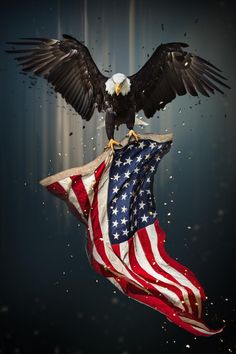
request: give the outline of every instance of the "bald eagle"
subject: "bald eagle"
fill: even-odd
[[[42,76],[51,84],[84,120],[90,120],[96,108],[100,112],[105,112],[105,125],[107,136],[109,140],[107,147],[114,151],[114,145],[120,145],[114,138],[114,129],[122,124],[126,124],[129,131],[128,136],[138,140],[138,134],[133,130],[135,121],[135,114],[142,109],[147,118],[152,117],[157,111],[162,109],[178,95],[184,95],[188,93],[193,96],[198,96],[198,92],[207,97],[217,91],[223,94],[222,87],[229,88],[222,80],[227,80],[220,73],[221,71],[208,61],[192,53],[188,53],[185,49],[188,45],[184,43],[169,43],[158,46],[149,59],[138,72],[130,76],[120,73],[116,73],[109,78],[102,74],[94,62],[88,49],[83,43],[68,35],[64,34],[62,40],[42,38],[24,38],[17,42],[7,42],[12,45],[21,45],[25,49],[20,49],[13,47],[6,52],[20,55],[16,57],[25,72],[32,72],[37,75]]]

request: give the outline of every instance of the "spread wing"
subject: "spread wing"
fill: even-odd
[[[80,114],[83,119],[90,120],[96,106],[100,112],[103,108],[105,82],[108,78],[101,74],[93,60],[86,46],[72,37],[67,35],[63,35],[63,40],[36,38],[26,38],[21,41],[15,42],[9,42],[7,43],[16,46],[20,45],[26,47],[25,49],[11,49],[6,52],[20,55],[15,58],[17,59],[25,72],[32,72],[37,75],[42,76],[48,80],[54,87],[55,91],[60,93],[65,100]]]
[[[136,111],[143,110],[147,118],[152,117],[158,109],[164,108],[166,104],[170,102],[178,95],[184,95],[189,92],[192,96],[197,96],[199,92],[204,96],[208,96],[216,91],[223,93],[221,86],[229,88],[222,80],[227,80],[220,73],[221,71],[209,62],[195,55],[182,50],[189,45],[183,43],[167,43],[169,44],[160,45],[141,69],[135,74],[129,77],[131,81],[131,86],[135,96],[136,107]]]

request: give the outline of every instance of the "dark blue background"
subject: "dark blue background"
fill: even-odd
[[[177,353],[228,353],[235,348],[235,168],[236,126],[235,121],[236,95],[235,43],[236,27],[233,2],[225,1],[102,1],[15,1],[1,2],[0,8],[1,142],[1,175],[0,302],[0,353],[110,354]],[[160,42],[183,41],[190,44],[190,49],[222,68],[232,88],[225,97],[217,94],[210,98],[179,97],[154,119],[150,120],[146,132],[174,132],[173,148],[161,162],[155,184],[158,211],[161,224],[167,234],[166,248],[171,255],[194,271],[204,287],[209,298],[207,312],[211,324],[217,326],[225,319],[227,327],[222,334],[209,338],[195,338],[166,321],[162,315],[125,297],[89,267],[84,248],[86,231],[66,210],[62,202],[57,200],[39,185],[39,180],[62,169],[79,165],[94,158],[106,142],[104,129],[96,130],[96,116],[83,130],[83,124],[61,100],[54,97],[43,80],[38,80],[36,85],[22,75],[10,55],[4,53],[6,41],[29,36],[57,37],[61,33],[68,33],[86,41],[100,69],[130,74],[138,69]],[[124,128],[118,137],[125,134]]]

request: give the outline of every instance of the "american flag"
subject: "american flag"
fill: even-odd
[[[66,201],[71,211],[86,225],[88,237],[87,245],[89,260],[95,271],[106,277],[110,281],[122,292],[130,298],[134,299],[162,313],[172,322],[195,335],[208,336],[221,332],[222,329],[212,330],[202,321],[203,304],[205,297],[204,291],[195,276],[190,270],[173,259],[167,254],[164,247],[165,241],[165,234],[161,228],[157,219],[153,190],[154,175],[161,159],[170,150],[172,139],[170,135],[159,136],[150,134],[136,142],[126,142],[122,148],[116,150],[114,155],[107,151],[92,162],[80,168],[71,169],[47,178],[41,182],[49,191]]]

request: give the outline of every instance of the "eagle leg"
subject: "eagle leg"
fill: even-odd
[[[105,150],[110,148],[114,154],[115,151],[114,146],[123,146],[120,144],[121,143],[117,141],[112,138],[111,138],[108,143],[105,147],[104,150]]]
[[[128,133],[129,141],[133,136],[136,142],[137,141],[138,141],[140,137],[140,134],[136,133],[132,128],[131,131],[130,129]]]

